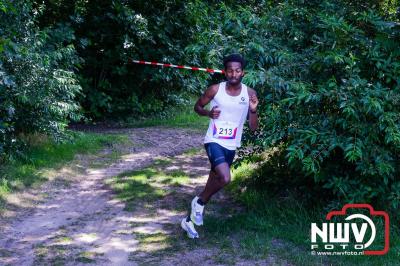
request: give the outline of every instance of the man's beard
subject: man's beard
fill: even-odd
[[[232,79],[228,79],[227,80],[229,84],[234,85],[240,84],[242,80],[242,77],[238,78],[240,79],[233,79],[235,81],[232,81]]]

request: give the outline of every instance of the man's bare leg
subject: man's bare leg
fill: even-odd
[[[200,194],[199,196],[202,202],[205,204],[209,201],[211,197],[226,185],[230,182],[231,178],[229,165],[225,162],[218,165],[214,168],[214,171],[210,169],[209,177],[207,181],[206,185],[204,189]]]
[[[191,211],[189,211],[189,214],[186,219],[186,222],[190,222],[191,219],[196,225],[203,225],[202,219],[203,221],[202,215],[204,206],[214,194],[218,192],[222,188],[229,183],[231,178],[229,164],[224,162],[217,165],[214,169],[210,171],[208,180],[204,189],[200,194],[200,195],[195,197],[192,201],[191,206]]]

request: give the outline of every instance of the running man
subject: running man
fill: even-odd
[[[199,226],[203,224],[203,215],[204,207],[213,195],[229,183],[231,179],[230,168],[234,158],[236,148],[240,147],[243,128],[245,122],[248,116],[249,122],[249,126],[252,131],[256,130],[258,126],[257,106],[259,101],[254,90],[241,83],[244,74],[245,60],[240,54],[233,54],[226,57],[223,61],[225,72],[226,82],[224,82],[210,86],[198,100],[193,108],[199,115],[210,117],[209,127],[204,140],[205,149],[211,164],[211,168],[208,180],[204,189],[201,193],[192,200],[190,215],[183,219],[180,226],[186,231],[189,238],[198,238],[199,236],[195,229],[194,224]],[[211,111],[203,108],[210,102]]]

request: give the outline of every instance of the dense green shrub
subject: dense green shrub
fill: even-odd
[[[347,5],[326,1],[319,3],[311,1],[301,5],[298,1],[281,3],[273,6],[242,7],[234,9],[222,4],[216,9],[199,1],[192,5],[192,19],[199,33],[195,42],[187,48],[187,52],[211,59],[236,50],[243,53],[250,63],[244,82],[256,88],[261,99],[260,113],[261,125],[257,136],[245,135],[245,140],[262,150],[279,145],[285,150],[277,165],[286,165],[292,169],[288,176],[281,175],[283,187],[287,178],[299,185],[310,184],[310,180],[318,187],[322,186],[344,202],[358,201],[375,202],[397,208],[400,202],[399,158],[400,138],[400,108],[398,103],[400,95],[400,27],[398,22],[386,21],[365,5]]]
[[[53,136],[56,140],[62,138],[64,130],[69,120],[78,120],[80,116],[78,112],[79,106],[76,102],[75,97],[80,91],[80,87],[73,72],[74,66],[79,60],[72,45],[64,45],[70,43],[74,36],[70,28],[60,25],[40,30],[35,26],[35,13],[30,3],[26,1],[7,2],[0,5],[0,22],[2,26],[0,30],[1,41],[0,52],[0,152],[11,155],[10,151],[16,150],[21,145],[20,136],[36,132],[44,133]]]

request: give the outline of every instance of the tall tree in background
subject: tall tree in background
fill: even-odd
[[[185,21],[185,11],[186,1],[175,0],[171,1],[120,1],[104,0],[102,1],[77,1],[73,3],[66,1],[48,1],[41,5],[44,12],[40,18],[41,27],[62,23],[73,29],[76,37],[73,42],[80,56],[84,60],[79,71],[79,75],[83,91],[83,95],[80,100],[88,116],[97,118],[107,116],[122,116],[128,114],[141,114],[160,113],[167,105],[178,104],[186,101],[186,94],[198,91],[198,84],[204,84],[207,75],[201,73],[191,77],[188,72],[165,69],[146,68],[129,63],[129,59],[136,58],[154,61],[181,63],[190,63],[183,50],[189,43],[190,37],[186,33],[189,26]]]

